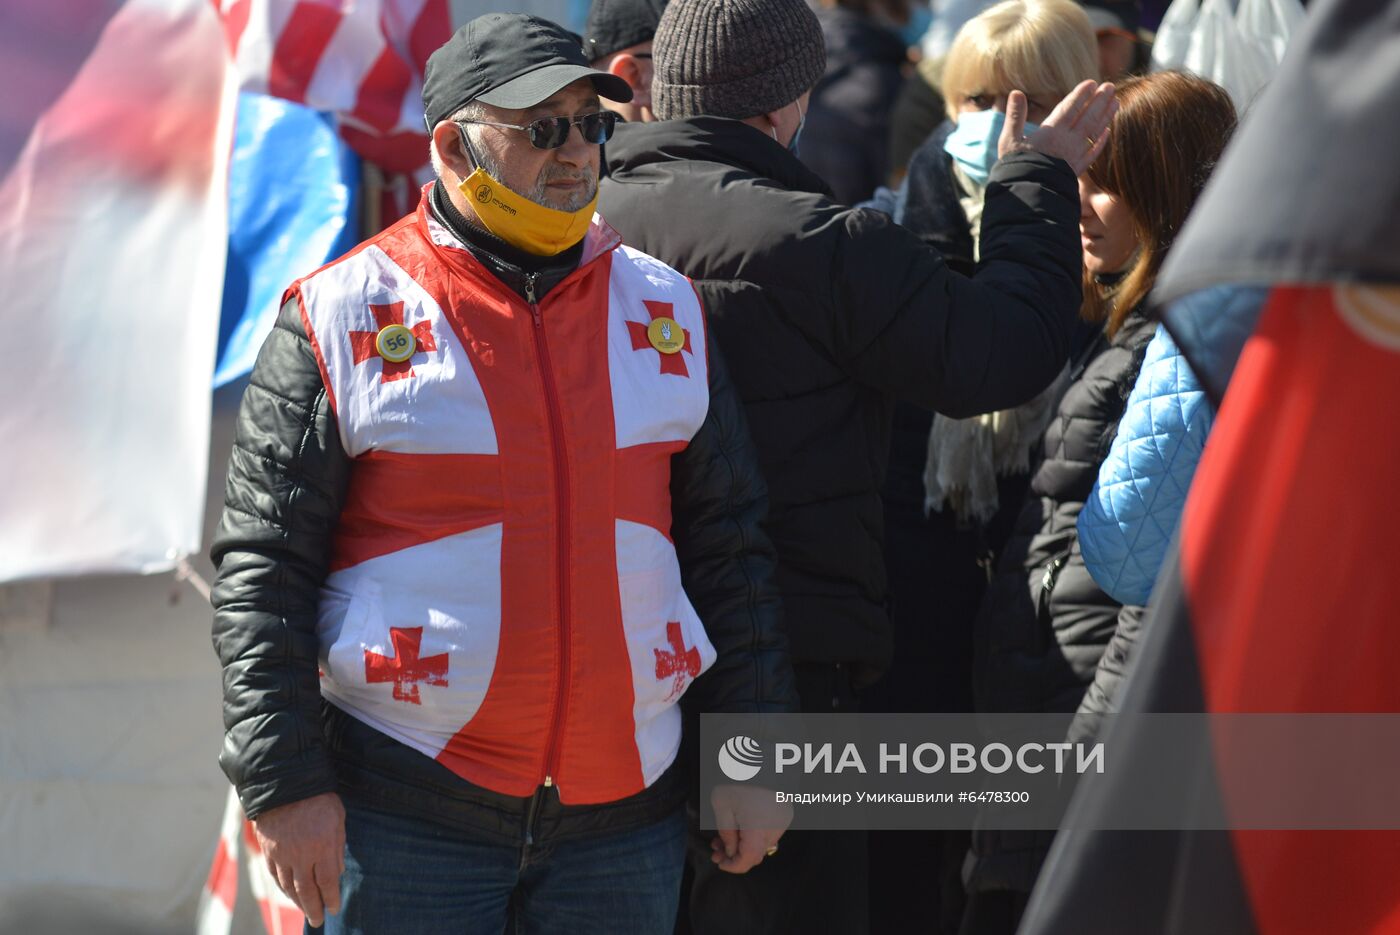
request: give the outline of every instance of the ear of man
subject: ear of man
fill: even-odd
[[[787,108],[780,108],[773,111],[742,118],[740,122],[750,126],[767,136],[773,137],[777,141],[786,145],[782,139],[783,133],[783,111]]]
[[[634,94],[642,89],[642,73],[639,61],[631,53],[620,53],[613,56],[609,62],[606,69],[608,73],[621,78],[632,88]],[[636,103],[635,97],[631,103]]]
[[[800,121],[802,107],[800,98],[757,118],[767,121],[767,127],[759,127],[772,136],[782,145],[786,146],[797,131]]]
[[[453,173],[460,179],[468,177],[476,168],[465,151],[462,141],[462,134],[467,131],[451,121],[440,121],[433,130],[432,141],[434,149],[443,167]]]
[[[630,52],[620,52],[611,57],[603,70],[626,81],[634,93],[631,101],[621,105],[604,101],[604,106],[622,113],[629,119],[642,119],[638,115],[644,113],[649,115],[651,106],[650,83],[642,61]]]

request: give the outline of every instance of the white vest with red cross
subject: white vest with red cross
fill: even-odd
[[[551,783],[568,804],[602,803],[640,792],[667,770],[680,746],[681,720],[676,704],[687,685],[713,662],[716,654],[684,591],[671,535],[670,458],[688,445],[706,417],[709,402],[704,316],[690,281],[660,262],[622,245],[613,230],[595,216],[579,268],[532,306],[486,270],[426,209],[426,195],[418,212],[293,286],[353,468],[318,612],[323,693],[337,707],[487,789],[519,797]]]

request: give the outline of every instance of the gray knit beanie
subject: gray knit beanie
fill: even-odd
[[[739,119],[772,112],[794,102],[818,82],[825,70],[825,48],[819,22],[805,0],[671,0],[654,36],[652,106],[657,118],[664,120],[707,115]]]

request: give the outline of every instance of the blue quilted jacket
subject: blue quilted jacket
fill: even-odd
[[[1165,329],[1159,327],[1148,347],[1140,375],[1132,391],[1106,461],[1101,466],[1096,484],[1078,518],[1078,536],[1085,564],[1097,584],[1114,599],[1126,605],[1146,605],[1181,515],[1187,494],[1215,415],[1198,381]]]

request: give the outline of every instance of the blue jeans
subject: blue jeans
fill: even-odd
[[[595,836],[508,846],[474,840],[431,821],[372,810],[346,799],[346,853],[339,915],[327,915],[322,931],[328,935],[404,935],[450,933],[454,935],[669,935],[675,925],[686,842],[684,810],[650,826]]]

